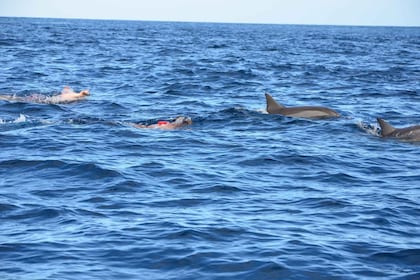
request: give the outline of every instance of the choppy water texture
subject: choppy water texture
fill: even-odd
[[[92,94],[87,101],[69,104],[35,104],[0,101],[0,279],[420,279],[420,231],[419,224],[420,146],[378,137],[375,133],[376,117],[382,117],[396,126],[420,124],[420,28],[253,25],[26,19],[0,18],[0,92],[24,96],[36,93],[52,95],[67,84],[78,90],[89,88]],[[339,111],[344,117],[336,120],[313,120],[293,119],[264,113],[266,90],[285,105],[323,105]],[[127,122],[150,123],[179,115],[189,116],[195,121],[191,127],[174,131],[143,130],[128,126]]]

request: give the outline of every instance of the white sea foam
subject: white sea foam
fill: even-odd
[[[26,116],[22,114],[20,114],[18,118],[17,118],[12,122],[17,123],[26,122],[27,120]]]
[[[18,123],[26,122],[27,121],[27,117],[23,114],[20,114],[16,119],[12,120],[6,120],[0,119],[0,124]]]
[[[373,124],[373,125],[360,120],[358,122],[357,120],[357,125],[359,128],[372,135],[380,137],[381,135],[381,130],[380,128],[377,124]]]
[[[265,114],[269,114],[268,113],[265,108],[261,108],[254,110],[259,113]]]

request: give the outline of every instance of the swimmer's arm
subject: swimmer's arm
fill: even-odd
[[[51,100],[56,103],[65,102],[69,102],[74,101],[85,98],[86,96],[90,95],[89,91],[87,90],[82,90],[81,92],[77,93],[71,92],[73,93],[63,93],[57,96],[51,98],[55,100]]]
[[[6,95],[0,95],[0,100],[8,100],[8,101],[12,99],[12,96]]]
[[[147,129],[172,129],[167,127],[166,126],[162,126],[155,124],[148,125],[138,124],[131,124],[132,126],[136,128]]]
[[[128,124],[136,128],[147,129],[158,129],[167,130],[171,130],[177,127],[172,124],[172,123],[165,125],[154,124],[148,125],[132,123],[130,123]]]
[[[89,95],[90,95],[89,90],[83,90],[78,93],[75,93],[74,96],[76,99],[81,99]]]
[[[21,97],[18,97],[14,95],[0,95],[0,100],[13,101],[19,101],[23,102],[25,99]]]
[[[79,92],[79,96],[83,97],[86,96],[90,95],[90,94],[89,90],[85,89],[86,90],[83,90]]]
[[[130,123],[128,124],[131,126],[137,128],[147,128],[147,126],[142,124]]]
[[[80,93],[75,93],[72,88],[68,86],[64,86],[61,92],[62,95],[66,95],[70,94],[82,97],[91,94],[88,92],[90,91],[86,89],[79,92]]]

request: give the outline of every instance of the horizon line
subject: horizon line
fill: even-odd
[[[419,28],[420,25],[377,25],[359,24],[355,25],[349,24],[336,24],[304,23],[284,23],[262,22],[249,22],[211,21],[180,20],[164,20],[142,19],[113,18],[89,18],[67,17],[59,17],[29,16],[14,16],[0,15],[0,18],[13,18],[36,19],[52,19],[73,20],[112,21],[127,21],[150,22],[175,23],[184,23],[223,24],[233,24],[256,25],[289,25],[312,26],[328,26],[351,27],[382,27]]]

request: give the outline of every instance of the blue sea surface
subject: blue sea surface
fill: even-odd
[[[221,24],[14,18],[0,18],[0,93],[21,96],[35,94],[54,95],[67,84],[78,91],[87,88],[91,93],[87,100],[66,104],[46,104],[0,101],[0,279],[366,279],[420,279],[420,145],[378,137],[376,118],[381,117],[399,128],[420,123],[420,28]],[[288,106],[311,105],[327,106],[340,112],[342,118],[326,120],[292,118],[265,113],[265,92],[271,93],[276,100]],[[192,117],[192,126],[175,130],[137,129],[128,123],[150,123],[174,118],[179,115]]]

